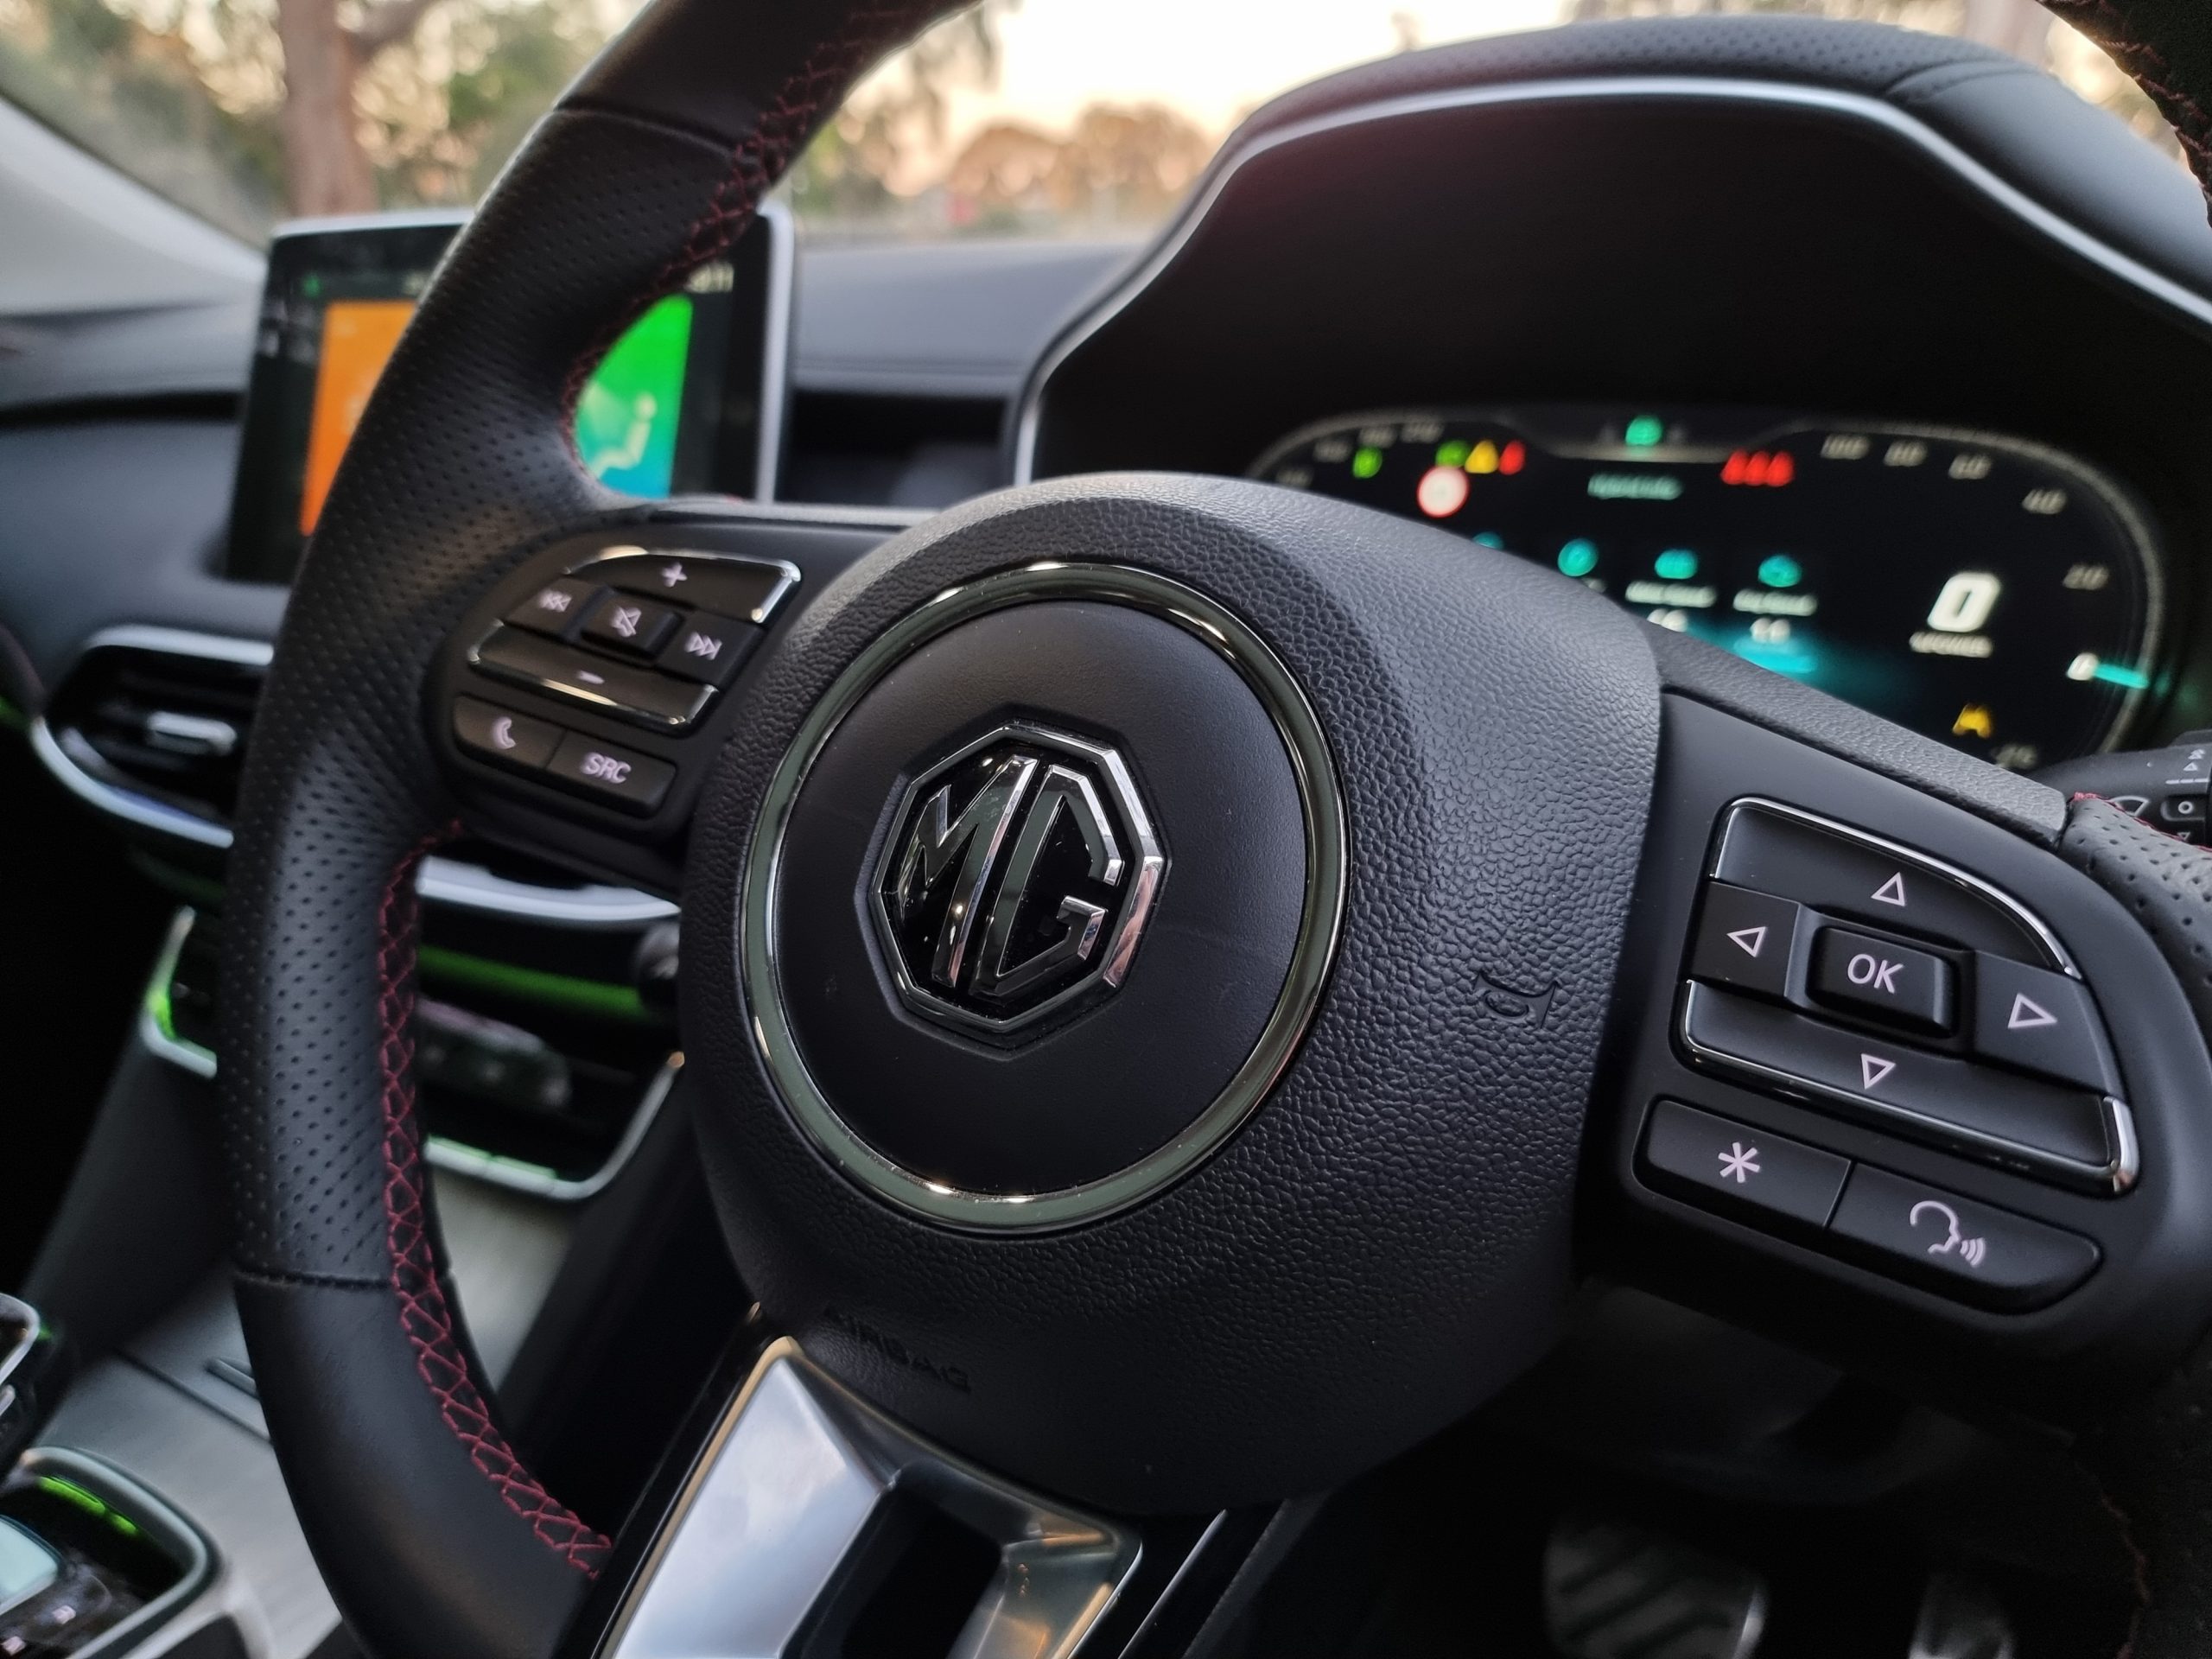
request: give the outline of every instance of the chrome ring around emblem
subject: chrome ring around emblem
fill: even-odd
[[[1045,1230],[1093,1220],[1143,1199],[1186,1173],[1215,1151],[1260,1103],[1288,1065],[1315,1013],[1334,959],[1344,903],[1347,832],[1333,760],[1315,713],[1290,671],[1251,628],[1217,602],[1173,580],[1129,567],[1049,563],[1007,570],[944,592],[895,625],[861,652],[809,714],[771,779],[751,842],[741,900],[741,978],[757,1046],[780,1098],[810,1138],[850,1179],[903,1208],[944,1224],[980,1231]],[[847,714],[894,664],[951,627],[995,610],[1046,601],[1090,601],[1124,605],[1162,617],[1195,636],[1230,663],[1260,698],[1281,737],[1297,779],[1307,851],[1303,910],[1288,973],[1252,1052],[1213,1101],[1172,1141],[1115,1173],[1080,1185],[1034,1194],[966,1192],[888,1160],[846,1126],[810,1073],[790,1023],[776,959],[777,893],[785,835],[795,802],[817,757]],[[1136,938],[1118,936],[1099,962],[1126,961]],[[1029,728],[1028,739],[1060,746],[1082,741]],[[901,828],[918,802],[910,797],[899,807]],[[880,895],[887,866],[879,865],[873,876]],[[1062,1012],[1055,995],[1038,1013]],[[1059,990],[1084,991],[1092,975]],[[950,760],[925,775],[941,779]]]

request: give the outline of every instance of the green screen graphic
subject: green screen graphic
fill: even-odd
[[[575,435],[578,450],[591,474],[613,488],[645,497],[664,497],[671,492],[679,414],[692,318],[692,301],[679,294],[659,301],[622,335],[592,376],[576,405]]]

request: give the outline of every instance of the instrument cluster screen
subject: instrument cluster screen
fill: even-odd
[[[1252,476],[1395,512],[1551,567],[1642,614],[2002,766],[2023,770],[2096,750],[2113,741],[2151,682],[2160,607],[2159,569],[2145,519],[2119,486],[2075,458],[2017,439],[1946,429],[1847,424],[1768,412],[1535,407],[1351,415],[1295,432],[1262,456]]]

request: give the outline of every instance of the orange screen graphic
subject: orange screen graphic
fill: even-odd
[[[334,301],[326,309],[310,425],[300,516],[301,534],[312,533],[337,467],[374,386],[415,307],[412,301]]]

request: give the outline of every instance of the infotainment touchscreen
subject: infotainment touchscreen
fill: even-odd
[[[243,423],[226,571],[236,579],[288,582],[318,520],[341,456],[385,363],[462,218],[378,217],[299,225],[272,241]],[[574,435],[584,466],[610,487],[645,498],[707,490],[764,499],[772,495],[783,408],[791,251],[789,222],[779,209],[766,213],[726,256],[699,269],[684,289],[649,308],[611,347],[578,398]]]

